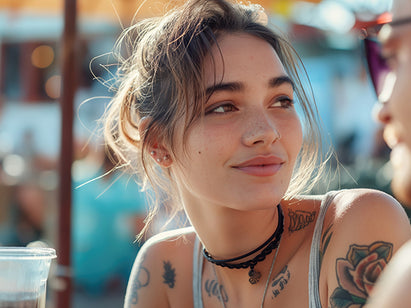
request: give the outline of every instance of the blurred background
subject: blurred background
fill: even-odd
[[[121,307],[129,272],[140,245],[133,240],[143,225],[147,199],[133,179],[115,172],[105,175],[112,166],[105,153],[98,121],[113,94],[108,88],[117,67],[109,65],[113,60],[109,54],[121,29],[130,25],[137,10],[136,20],[161,13],[176,1],[150,0],[140,7],[142,0],[77,0],[77,35],[74,44],[76,55],[73,69],[75,78],[73,134],[73,163],[71,169],[71,227],[65,230],[71,239],[72,307]],[[59,247],[59,214],[62,206],[58,197],[61,192],[59,166],[62,144],[72,140],[61,140],[62,120],[62,69],[64,14],[64,0],[0,0],[0,246],[23,246],[33,241],[42,240],[52,247]],[[313,1],[251,0],[264,6],[269,16],[269,23],[288,35],[301,57],[309,76],[327,137],[337,152],[340,165],[331,160],[331,173],[335,175],[325,184],[327,189],[358,187],[376,188],[390,193],[391,168],[387,162],[389,152],[382,139],[380,126],[372,119],[372,109],[376,99],[367,76],[361,49],[360,29],[371,24],[391,7],[391,0],[317,0]],[[62,288],[57,279],[53,280],[53,267],[50,278],[48,307],[56,307],[54,291]]]

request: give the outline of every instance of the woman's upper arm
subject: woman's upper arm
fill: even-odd
[[[133,308],[142,307],[146,308],[155,307],[168,307],[167,295],[160,278],[158,262],[159,250],[158,244],[146,243],[141,249],[136,259],[131,272],[126,292],[124,308]]]
[[[329,220],[329,226],[324,226],[324,230],[328,230],[323,236],[322,242],[328,244],[323,253],[326,268],[321,269],[326,276],[328,294],[327,298],[328,306],[335,307],[347,307],[351,305],[364,305],[378,277],[395,252],[411,237],[411,231],[408,218],[401,206],[395,199],[388,195],[380,192],[369,190],[353,190],[344,193],[336,199],[333,218]]]

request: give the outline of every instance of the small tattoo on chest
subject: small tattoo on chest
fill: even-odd
[[[315,220],[316,211],[311,211],[313,212],[299,210],[295,211],[289,209],[289,219],[290,217],[289,231],[292,232],[300,230],[306,227]]]
[[[271,284],[272,299],[273,299],[279,295],[284,289],[288,283],[290,279],[290,272],[287,265],[283,268],[283,269],[274,279]]]
[[[175,284],[175,276],[176,278],[175,270],[169,261],[163,261],[164,273],[162,276],[164,280],[163,282],[169,286],[170,288],[174,288]]]
[[[221,302],[228,302],[228,297],[223,285],[219,284],[215,279],[211,280],[207,279],[205,283],[205,289],[209,297],[217,297],[217,299]]]

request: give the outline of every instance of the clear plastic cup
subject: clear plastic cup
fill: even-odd
[[[54,249],[50,248],[18,247],[0,247],[0,308],[45,308],[46,296],[46,284],[52,259],[56,257],[56,253]]]

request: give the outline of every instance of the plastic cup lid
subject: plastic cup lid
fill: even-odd
[[[0,260],[15,259],[45,259],[56,258],[56,253],[55,249],[51,248],[35,247],[0,247]]]

